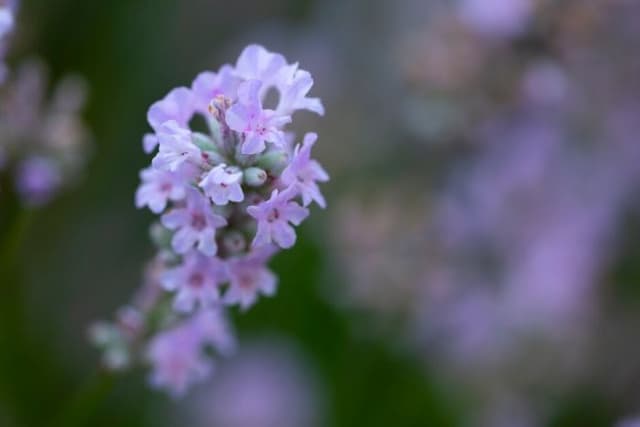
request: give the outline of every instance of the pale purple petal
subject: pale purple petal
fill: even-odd
[[[278,245],[284,249],[291,248],[295,244],[296,238],[296,234],[294,230],[290,225],[285,222],[277,222],[272,225],[272,235],[273,239]]]
[[[195,110],[193,93],[187,87],[180,87],[172,90],[164,99],[153,104],[150,108],[147,116],[150,126],[156,131],[166,122],[172,120],[176,122],[181,126],[186,126],[193,116]]]

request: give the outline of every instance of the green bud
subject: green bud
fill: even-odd
[[[103,357],[103,362],[108,369],[114,371],[119,371],[123,370],[129,366],[130,362],[130,355],[128,349],[124,346],[115,346],[106,350]]]
[[[262,168],[278,176],[287,165],[289,160],[288,154],[284,151],[279,151],[271,151],[264,154],[257,159],[257,164]]]
[[[118,334],[116,329],[113,325],[106,323],[102,322],[94,324],[90,327],[89,332],[90,341],[95,345],[102,348],[106,347],[111,344],[118,339]]]
[[[267,173],[262,169],[255,167],[251,167],[244,170],[243,178],[245,183],[249,186],[256,187],[262,186],[266,181],[268,177]]]
[[[192,132],[192,142],[199,148],[204,151],[209,151],[216,152],[217,148],[213,140],[209,136],[202,133],[196,132]]]
[[[151,226],[149,231],[150,237],[153,243],[160,249],[165,248],[170,248],[172,236],[173,233],[158,222],[154,222]]]

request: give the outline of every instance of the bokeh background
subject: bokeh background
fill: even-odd
[[[640,68],[640,3],[634,0],[115,0],[23,0],[8,60],[11,67],[37,55],[47,65],[52,82],[72,71],[87,79],[89,95],[85,118],[94,138],[88,166],[70,189],[44,208],[25,211],[11,194],[2,194],[2,266],[0,278],[0,426],[90,425],[101,426],[306,427],[322,426],[413,427],[464,427],[613,426],[640,413]],[[99,354],[86,340],[90,323],[107,318],[134,293],[153,249],[147,237],[152,215],[133,206],[139,171],[150,161],[140,149],[147,107],[174,87],[189,84],[198,72],[232,62],[248,43],[260,43],[309,69],[317,82],[311,94],[324,99],[326,117],[300,116],[299,131],[318,130],[317,156],[333,177],[324,188],[330,208],[314,210],[295,249],[280,254],[273,263],[281,283],[276,297],[263,300],[245,315],[233,315],[241,345],[238,355],[219,364],[210,384],[194,388],[187,398],[177,401],[147,387],[144,370],[122,374],[103,387],[96,376]]]

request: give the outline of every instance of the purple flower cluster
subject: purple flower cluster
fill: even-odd
[[[42,63],[33,60],[20,65],[0,90],[0,173],[12,178],[12,185],[24,205],[35,207],[45,205],[64,187],[76,181],[78,175],[86,162],[87,151],[91,138],[90,133],[80,115],[86,99],[86,85],[81,78],[74,76],[66,77],[56,85],[50,98],[48,94],[46,67]]]
[[[203,356],[203,348],[209,346],[208,335],[201,333],[201,314],[213,310],[220,314],[204,318],[210,328],[223,320],[223,307],[238,306],[243,310],[250,308],[261,295],[270,297],[276,290],[277,278],[267,267],[268,261],[277,251],[295,246],[296,238],[295,228],[307,218],[310,204],[326,205],[317,183],[330,179],[320,164],[311,158],[311,150],[317,138],[315,133],[306,134],[301,144],[293,145],[293,136],[286,129],[296,111],[307,110],[321,115],[325,112],[319,99],[307,97],[314,82],[309,73],[286,61],[282,55],[270,52],[261,46],[251,45],[242,52],[235,66],[225,65],[217,72],[204,72],[197,76],[191,87],[176,88],[149,109],[148,120],[153,132],[144,136],[143,145],[145,152],[155,154],[149,168],[143,169],[135,200],[137,208],[147,207],[160,217],[152,231],[160,252],[153,268],[155,286],[165,290],[144,310],[136,309],[145,324],[169,297],[170,309],[161,316],[163,325],[154,330],[145,355],[153,367],[152,384],[182,395],[190,383],[203,379],[210,371],[211,360]],[[121,339],[98,340],[107,349],[120,348]],[[207,125],[205,133],[190,127],[196,117]],[[265,105],[273,92],[279,97],[275,105]],[[218,326],[217,331],[229,331],[226,327]],[[98,335],[110,335],[103,329]]]
[[[367,180],[367,187],[346,193],[334,213],[335,262],[343,267],[348,286],[341,286],[345,301],[341,305],[369,310],[368,326],[396,338],[401,324],[403,345],[422,355],[430,372],[437,371],[479,403],[471,417],[476,426],[546,425],[563,409],[561,400],[542,396],[540,390],[552,390],[556,396],[571,394],[588,382],[615,403],[628,395],[635,365],[627,363],[629,345],[638,333],[622,326],[635,316],[625,289],[635,276],[627,269],[638,239],[633,234],[638,212],[638,123],[640,84],[627,76],[637,74],[637,63],[628,59],[640,29],[636,24],[640,3],[619,1],[614,8],[582,2],[555,3],[532,0],[463,0],[447,2],[382,1],[371,13],[385,22],[397,48],[371,55],[364,44],[353,52],[365,52],[355,60],[372,70],[386,70],[387,63],[400,64],[399,72],[376,75],[379,90],[358,92],[363,120],[358,127],[380,126],[367,141],[367,154],[378,156],[370,165],[386,164],[389,153],[397,153],[399,144],[407,151],[395,161],[403,166],[398,176]],[[385,95],[399,101],[384,114],[392,117],[387,123],[372,121],[365,107]],[[349,173],[355,165],[335,159]],[[340,75],[357,84],[361,75]],[[375,195],[360,196],[373,185]],[[341,102],[350,106],[353,92]],[[328,292],[334,302],[339,292]],[[412,137],[400,137],[399,128]]]
[[[6,180],[26,206],[37,207],[47,203],[66,185],[74,181],[86,160],[86,148],[89,144],[90,135],[80,115],[86,99],[86,86],[83,80],[76,76],[66,77],[58,83],[49,96],[46,67],[37,60],[26,61],[14,70],[9,70],[4,61],[9,45],[6,39],[14,29],[18,4],[18,0],[0,0],[0,85],[0,160],[0,176],[4,185]],[[1,188],[4,193],[8,188]]]

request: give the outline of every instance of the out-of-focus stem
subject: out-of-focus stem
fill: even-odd
[[[0,346],[3,350],[0,356],[0,397],[8,405],[8,409],[14,411],[16,419],[24,421],[31,416],[21,407],[23,398],[28,398],[30,386],[29,381],[25,380],[21,369],[30,361],[34,361],[29,340],[26,334],[24,296],[24,291],[21,281],[21,275],[17,265],[24,237],[33,217],[33,212],[19,208],[10,212],[7,206],[3,206],[10,215],[3,229],[4,235],[0,235],[0,291],[2,295],[0,302]]]

